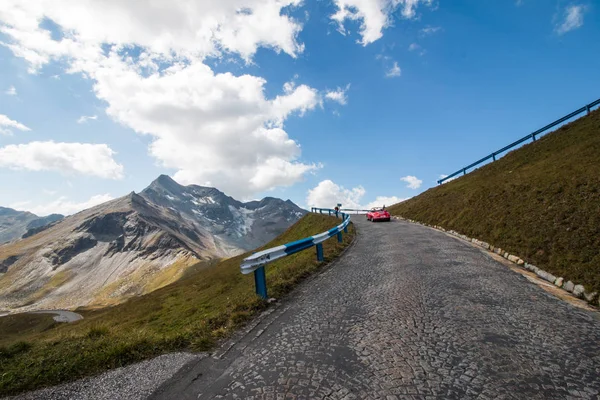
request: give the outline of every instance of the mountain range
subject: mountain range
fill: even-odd
[[[12,241],[12,240],[19,239],[25,236],[31,235],[49,225],[64,218],[64,216],[59,214],[52,214],[44,217],[40,217],[32,213],[25,211],[18,211],[10,208],[0,207],[0,244]]]
[[[82,306],[98,307],[119,303],[130,297],[146,293],[168,284],[180,278],[188,267],[201,261],[230,257],[261,246],[276,237],[307,213],[292,202],[270,197],[258,201],[240,202],[214,188],[194,185],[182,186],[166,175],[161,175],[139,194],[132,193],[53,222],[37,232],[32,231],[22,239],[0,246],[0,311],[22,311],[40,309],[71,309]]]

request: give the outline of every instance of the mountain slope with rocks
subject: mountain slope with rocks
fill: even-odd
[[[234,256],[262,245],[284,231],[306,213],[292,202],[271,198],[245,203],[240,202],[213,188],[192,185],[183,187],[167,176],[162,175],[139,194],[134,193],[99,205],[71,216],[23,239],[0,247],[0,310],[68,309],[82,306],[97,307],[119,303],[128,298],[146,293],[168,284],[180,278],[188,267],[199,262]]]
[[[40,230],[57,221],[61,220],[64,216],[57,214],[52,214],[44,217],[40,217],[32,213],[25,211],[18,211],[10,208],[0,207],[0,244],[12,241],[16,239],[20,239],[23,235],[28,235],[33,231]]]

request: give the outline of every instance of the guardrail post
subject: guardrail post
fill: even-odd
[[[493,162],[494,161],[496,161],[496,157],[495,153],[492,153]]]
[[[466,169],[463,169],[463,175],[466,175]]]
[[[331,216],[331,210],[328,210],[328,215]]]
[[[323,247],[321,243],[320,243],[316,245],[316,251],[317,261],[324,261]]]
[[[339,243],[342,243],[343,240],[342,233],[341,231],[337,233],[337,238]]]
[[[591,106],[587,105],[586,106],[587,115],[591,114],[590,113],[590,107]]]
[[[536,140],[535,134],[532,134],[532,137],[533,141],[537,141]]]
[[[260,266],[259,268],[254,271],[255,285],[257,295],[264,299],[268,299],[267,291],[266,278],[265,270],[264,266]]]

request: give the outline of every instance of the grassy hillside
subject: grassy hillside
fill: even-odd
[[[255,295],[253,275],[242,275],[239,268],[241,260],[248,255],[242,255],[214,264],[199,265],[194,271],[175,283],[117,306],[100,310],[81,311],[85,319],[72,324],[52,324],[42,317],[37,326],[30,316],[17,316],[0,319],[0,335],[3,339],[0,348],[0,396],[71,380],[167,352],[179,350],[207,350],[265,307],[266,303]],[[271,263],[267,268],[267,280],[270,297],[280,298],[297,283],[324,264],[317,262],[314,249],[310,249]],[[325,231],[341,221],[329,216],[309,214],[264,248],[275,246]],[[340,245],[334,237],[323,244],[326,261],[332,260],[349,244],[354,234],[353,225]],[[14,328],[19,326],[27,327],[24,331]],[[32,324],[39,328],[33,329]]]
[[[391,213],[422,222],[442,226],[500,247],[549,272],[584,285],[588,289],[600,290],[600,112],[598,110],[543,137],[537,141],[512,152],[497,161],[456,180],[431,189],[416,197],[389,208]],[[467,164],[470,160],[457,155],[457,164]]]

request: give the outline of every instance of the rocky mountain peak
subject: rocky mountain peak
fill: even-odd
[[[151,189],[159,190],[176,193],[181,191],[183,188],[183,186],[179,184],[169,176],[164,174],[161,174],[151,183],[147,189],[153,188]]]
[[[270,197],[246,203],[238,201],[215,188],[196,185],[182,186],[167,175],[161,175],[140,193],[132,192],[124,196],[101,204],[40,228],[31,229],[22,241],[2,247],[0,263],[0,308],[64,308],[108,302],[112,303],[143,292],[148,287],[156,288],[157,282],[164,286],[183,274],[184,269],[200,260],[230,257],[261,246],[283,232],[306,213],[292,202]],[[69,279],[57,290],[52,286],[52,277],[58,273]],[[48,294],[42,299],[35,298],[36,294],[47,289]],[[3,273],[10,270],[10,280]]]

